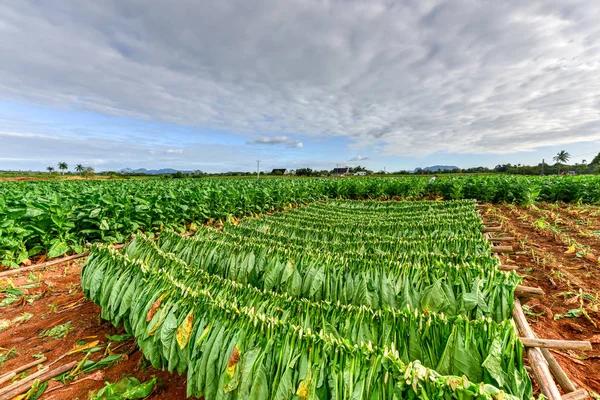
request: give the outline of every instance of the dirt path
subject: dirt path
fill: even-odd
[[[98,360],[104,357],[107,345],[111,342],[105,335],[123,334],[122,330],[99,318],[100,308],[84,298],[79,284],[82,259],[39,272],[30,278],[29,274],[17,275],[11,282],[16,288],[25,285],[40,285],[26,290],[25,298],[29,298],[32,302],[22,301],[0,308],[0,320],[13,321],[16,317],[32,316],[23,322],[17,322],[0,332],[0,353],[6,354],[12,350],[16,357],[9,359],[0,366],[0,375],[35,360],[34,354],[43,354],[49,360],[43,364],[45,367],[74,348],[78,341],[89,343],[98,340],[101,350],[90,354],[89,359]],[[158,371],[142,362],[142,355],[131,339],[123,342],[112,341],[111,346],[115,354],[123,354],[120,362],[112,367],[82,375],[66,385],[56,381],[51,381],[46,392],[40,399],[70,400],[78,398],[84,400],[88,398],[89,391],[97,390],[103,387],[105,381],[115,382],[127,375],[133,375],[141,381],[145,381],[156,375],[160,382],[156,390],[148,399],[186,399],[185,377]],[[43,331],[69,322],[69,330],[66,336],[60,339],[40,336]],[[83,352],[64,357],[51,368],[84,358]],[[0,290],[8,282],[0,281]],[[36,371],[35,367],[27,371],[31,374]],[[7,297],[0,294],[0,300]]]
[[[520,266],[518,273],[524,277],[524,284],[542,288],[546,296],[541,300],[531,300],[527,305],[528,320],[539,337],[553,339],[588,340],[592,342],[593,350],[586,352],[562,351],[552,351],[575,385],[600,394],[600,313],[598,312],[600,283],[600,264],[569,250],[569,246],[549,230],[539,229],[532,218],[528,218],[532,213],[518,207],[517,206],[491,206],[488,216],[495,216],[501,220],[506,232],[515,237],[517,242],[513,244],[518,253],[501,256],[503,264],[514,264]],[[577,232],[563,231],[576,236]],[[597,252],[599,247],[591,247]]]

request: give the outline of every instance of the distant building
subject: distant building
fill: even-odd
[[[286,175],[288,174],[288,170],[286,169],[273,169],[271,173],[271,174],[278,175]]]
[[[365,176],[367,175],[366,171],[360,171],[353,174],[356,176]]]
[[[342,168],[334,168],[333,170],[333,174],[336,175],[348,175],[350,172],[350,168],[348,167],[344,167]]]

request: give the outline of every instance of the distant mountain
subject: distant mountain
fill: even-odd
[[[177,172],[180,172],[184,174],[190,174],[194,172],[199,172],[201,171],[178,170],[170,168],[167,168],[155,170],[148,170],[144,168],[135,169],[128,168],[124,168],[119,171],[119,173],[124,174],[135,174],[133,173],[139,174],[154,175],[173,174]]]
[[[459,168],[456,166],[436,165],[434,166],[427,167],[421,168],[419,167],[414,170],[415,173],[421,171],[429,171],[434,172],[439,171],[454,170]]]

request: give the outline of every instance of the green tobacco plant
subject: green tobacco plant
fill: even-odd
[[[226,223],[222,231],[200,228],[195,238],[183,238],[171,230],[163,231],[156,242],[140,234],[120,252],[104,246],[93,246],[81,277],[83,293],[101,307],[101,316],[129,333],[154,367],[187,374],[188,396],[215,398],[365,398],[532,398],[531,384],[522,362],[523,349],[510,319],[514,289],[520,280],[515,273],[505,274],[497,270],[497,260],[491,257],[489,246],[481,232],[473,201],[393,203],[335,201],[261,218]],[[421,230],[402,229],[404,215]],[[320,215],[324,218],[309,218],[304,226],[301,217]],[[363,230],[354,227],[363,225],[370,227]]]
[[[49,257],[57,257],[70,252],[81,252],[83,244],[90,242],[121,243],[135,231],[156,232],[166,227],[181,229],[191,223],[204,222],[211,219],[225,221],[233,218],[281,210],[293,205],[329,199],[419,199],[437,196],[447,199],[475,199],[486,202],[504,202],[528,204],[538,201],[557,201],[600,204],[600,176],[553,176],[539,177],[495,175],[489,176],[441,177],[433,185],[427,185],[428,177],[325,179],[321,178],[248,180],[239,178],[225,179],[136,180],[128,181],[62,181],[0,182],[0,263],[15,268],[27,258],[45,251]],[[374,205],[369,212],[381,207]]]

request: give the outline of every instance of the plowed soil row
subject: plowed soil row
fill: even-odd
[[[538,337],[550,339],[587,340],[592,342],[593,350],[585,352],[565,351],[552,351],[556,358],[575,384],[580,387],[596,393],[600,393],[600,314],[599,310],[600,266],[597,262],[568,251],[569,247],[562,242],[551,231],[538,229],[534,223],[534,219],[524,217],[538,214],[527,209],[514,206],[489,206],[488,218],[495,218],[502,223],[505,232],[517,238],[514,244],[515,254],[500,255],[503,264],[511,264],[520,266],[518,272],[524,279],[524,285],[539,287],[545,291],[545,297],[540,300],[531,300],[527,305],[528,320]],[[563,232],[577,238],[579,233],[569,231],[567,226],[562,226]],[[596,255],[600,249],[597,245],[590,244]]]

